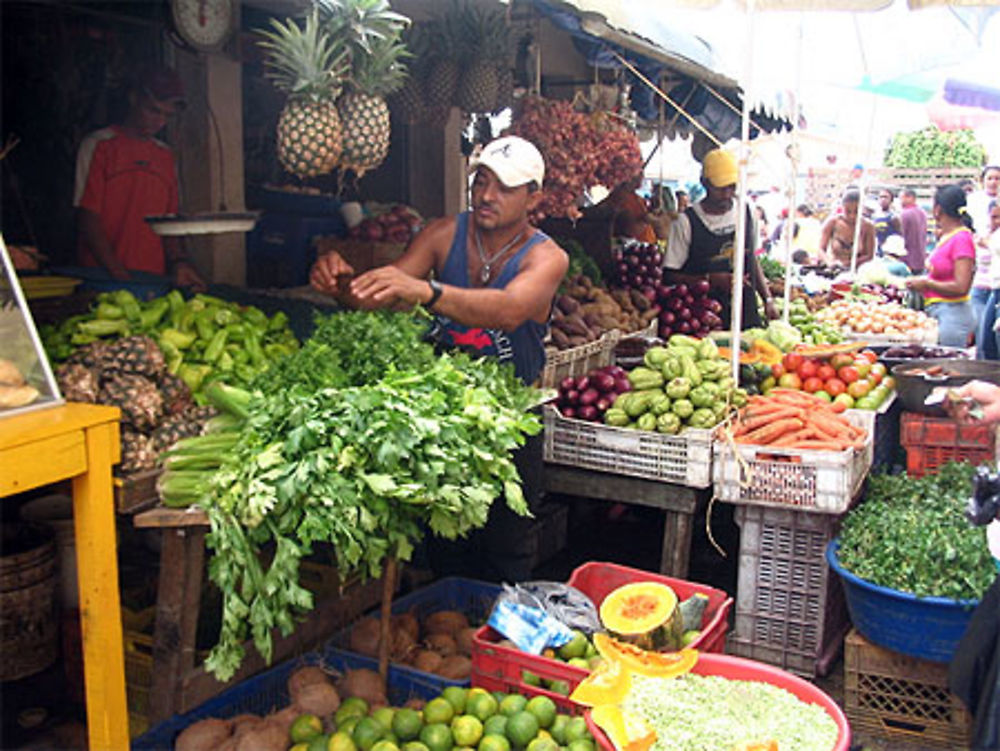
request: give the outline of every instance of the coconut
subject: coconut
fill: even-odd
[[[443,659],[440,654],[432,650],[421,650],[417,652],[412,664],[415,669],[426,672],[432,673],[436,673]]]
[[[322,718],[332,715],[340,707],[340,697],[337,691],[330,683],[312,683],[302,688],[296,698],[294,705],[304,712]]]
[[[319,683],[331,683],[328,674],[318,667],[310,665],[299,668],[292,673],[288,680],[287,684],[288,692],[293,705],[302,690],[308,685]]]
[[[441,664],[436,672],[440,676],[454,680],[464,680],[468,679],[471,673],[471,660],[465,656],[457,655],[453,655],[443,659]]]
[[[232,735],[233,729],[231,721],[215,718],[207,718],[189,725],[177,736],[174,747],[176,751],[214,751],[218,746]]]
[[[360,654],[371,657],[377,657],[378,653],[380,634],[380,621],[374,618],[365,618],[360,621],[351,629],[349,643],[350,649]]]
[[[401,630],[406,632],[411,636],[414,643],[418,641],[420,629],[419,623],[415,615],[411,612],[406,613],[393,616],[392,620],[392,624],[395,629]]]
[[[285,751],[288,747],[288,730],[279,724],[267,721],[261,721],[239,737],[235,751]]]
[[[406,662],[410,660],[418,645],[409,632],[395,626],[392,635],[392,645],[390,653],[393,660],[399,662]]]
[[[237,739],[247,732],[263,722],[263,718],[254,714],[241,714],[231,719],[232,724],[233,736]]]
[[[287,732],[294,721],[301,713],[298,707],[293,704],[288,706],[281,710],[276,711],[263,718],[267,721],[284,727]]]
[[[463,629],[469,627],[469,622],[465,615],[456,611],[439,611],[428,616],[424,622],[424,631],[428,634],[444,633],[453,636]]]
[[[443,657],[447,657],[456,653],[457,649],[456,643],[453,637],[447,634],[441,633],[435,633],[428,636],[425,641],[426,647],[438,653]]]
[[[469,627],[459,631],[455,638],[457,650],[460,654],[470,656],[472,649],[474,636],[477,630],[475,627]]]
[[[338,688],[343,696],[355,696],[365,699],[370,705],[381,704],[387,704],[385,683],[379,674],[375,671],[367,669],[348,670],[338,682]]]

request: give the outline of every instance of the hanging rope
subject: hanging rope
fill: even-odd
[[[682,114],[701,132],[716,146],[721,148],[722,144],[716,137],[705,128],[691,115],[684,110],[682,106],[673,100],[626,59],[614,50],[610,50],[611,54],[624,66],[643,83],[669,104]]]

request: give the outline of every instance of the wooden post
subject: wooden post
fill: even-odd
[[[389,556],[386,560],[383,572],[383,584],[381,608],[378,669],[381,677],[387,682],[388,678],[388,670],[391,642],[391,606],[394,593],[397,564],[396,556]]]

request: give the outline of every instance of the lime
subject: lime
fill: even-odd
[[[329,738],[329,736],[321,733],[315,736],[307,743],[306,747],[307,751],[326,751]]]
[[[484,735],[505,735],[506,727],[508,718],[502,714],[497,714],[487,719],[483,724],[484,728]]]
[[[370,706],[366,700],[359,697],[353,696],[344,699],[341,704],[338,710],[338,714],[341,712],[345,712],[350,715],[357,716],[364,716],[368,714],[370,710]]]
[[[349,735],[354,733],[353,732],[361,718],[359,717],[352,716],[337,725],[337,730],[345,733]]]
[[[572,717],[565,728],[565,736],[567,744],[571,743],[576,740],[583,739],[592,739],[590,733],[587,727],[584,717]]]
[[[390,741],[386,740],[380,740],[372,747],[372,751],[399,751],[398,746],[394,743]]]
[[[583,657],[588,659],[596,655],[597,655],[597,651],[592,642],[588,641]]]
[[[451,725],[451,729],[454,741],[456,745],[469,747],[476,746],[483,736],[483,726],[481,721],[477,717],[470,715],[461,715],[453,719]]]
[[[583,738],[572,741],[567,747],[567,751],[595,751],[595,745],[592,740]]]
[[[507,694],[501,691],[494,691],[490,694],[497,700],[498,704],[502,702],[507,695]]]
[[[696,629],[691,629],[683,632],[681,642],[685,648],[701,636],[701,631]]]
[[[364,717],[359,720],[352,733],[352,738],[357,747],[362,751],[370,751],[375,744],[380,740],[382,740],[387,730],[379,721],[371,717]]]
[[[526,711],[521,711],[509,717],[506,728],[506,734],[512,745],[519,748],[524,748],[533,740],[538,733],[539,729],[539,724],[538,719],[533,713]]]
[[[539,736],[530,742],[527,747],[527,751],[559,751],[559,745],[550,737],[543,737]]]
[[[403,744],[401,751],[430,751],[425,744],[419,741],[411,741]]]
[[[536,674],[530,671],[522,670],[522,681],[525,685],[537,687],[541,686],[541,678]]]
[[[564,696],[568,696],[571,690],[568,682],[564,680],[551,680],[546,682],[546,687],[554,693]],[[547,697],[538,697],[541,698],[549,698]]]
[[[508,717],[519,712],[523,711],[527,703],[527,698],[519,694],[510,694],[499,704],[499,713]]]
[[[388,731],[392,729],[393,720],[395,711],[392,707],[384,706],[373,710],[370,716],[377,721]]]
[[[341,730],[331,735],[326,747],[326,751],[357,751],[357,748],[349,732]]]
[[[302,742],[304,743],[297,743],[290,747],[289,751],[308,751],[309,744]]]
[[[588,659],[584,657],[575,657],[568,660],[567,663],[568,665],[580,668],[589,672],[590,668]]]
[[[396,711],[392,719],[392,731],[400,741],[407,741],[412,740],[418,737],[423,724],[420,712],[411,708],[403,708]]]
[[[565,734],[566,729],[570,720],[569,716],[565,714],[558,714],[550,727],[549,731],[555,741],[561,745],[565,745],[566,741]]]
[[[420,741],[427,747],[428,751],[451,751],[454,745],[453,738],[450,728],[446,724],[440,723],[426,724],[422,729],[419,736]]]
[[[423,714],[424,722],[429,725],[434,724],[445,724],[450,723],[455,714],[454,706],[446,699],[442,697],[437,697],[426,704],[423,710]]]
[[[308,742],[323,733],[323,727],[322,720],[317,716],[309,713],[298,715],[289,728],[289,736],[293,744],[298,743]]]
[[[471,715],[477,717],[480,721],[484,721],[496,714],[499,708],[499,704],[493,695],[488,693],[478,693],[470,692],[466,705],[466,712]]]
[[[573,635],[572,639],[558,649],[559,657],[565,660],[582,657],[585,654],[588,641],[585,635],[579,631],[573,631]]]
[[[456,686],[448,686],[442,692],[441,697],[448,701],[453,708],[455,714],[463,714],[466,710],[466,702],[469,691],[467,688]]]
[[[504,735],[496,734],[485,734],[481,740],[478,747],[478,751],[511,751],[510,743]]]

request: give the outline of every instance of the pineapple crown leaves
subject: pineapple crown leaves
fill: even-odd
[[[412,56],[407,50],[406,45],[396,39],[381,39],[373,41],[370,54],[355,56],[351,76],[351,87],[359,92],[372,96],[386,96],[398,90],[402,87],[407,76],[407,68],[403,60]]]
[[[391,10],[387,0],[317,0],[317,7],[322,13],[329,28],[351,48],[353,54],[371,54],[377,41],[397,41],[404,30],[411,23],[409,18]]]
[[[479,60],[504,60],[508,57],[510,49],[510,33],[503,11],[479,9],[466,4],[460,8],[456,19],[462,43],[464,56],[469,63]]]
[[[334,100],[340,93],[343,82],[349,71],[349,53],[344,44],[321,25],[318,12],[314,11],[306,16],[303,26],[290,19],[284,23],[271,19],[272,31],[258,30],[263,39],[259,44],[269,53],[266,61],[267,75],[277,88],[288,93],[289,97],[310,99],[315,101]]]

